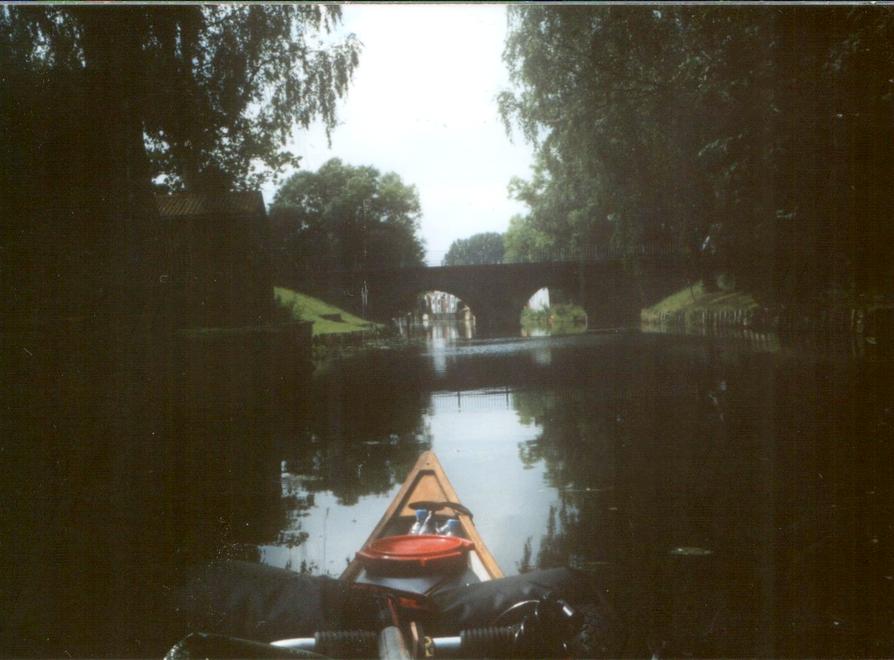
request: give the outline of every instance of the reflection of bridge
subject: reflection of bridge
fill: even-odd
[[[622,324],[637,320],[640,308],[654,303],[686,283],[687,268],[682,257],[674,253],[638,257],[635,268],[631,268],[620,258],[608,257],[592,260],[402,268],[362,271],[340,271],[312,274],[283,283],[357,311],[361,305],[361,292],[365,282],[368,290],[368,315],[382,321],[397,316],[400,312],[414,310],[416,296],[422,292],[436,290],[453,294],[463,300],[475,314],[479,330],[517,328],[521,311],[533,293],[544,287],[562,289],[586,310],[590,327],[604,327]]]

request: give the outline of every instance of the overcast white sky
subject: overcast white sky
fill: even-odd
[[[506,30],[505,5],[412,5],[344,5],[342,31],[355,33],[363,44],[359,66],[339,113],[340,125],[334,130],[330,149],[321,127],[299,134],[295,150],[302,158],[302,168],[315,170],[332,156],[354,165],[371,165],[384,172],[393,171],[418,189],[422,207],[421,233],[426,242],[429,263],[438,264],[454,239],[485,231],[505,231],[510,217],[525,208],[508,198],[507,186],[512,176],[529,177],[531,149],[517,133],[511,143],[497,114],[496,95],[510,84],[501,57]],[[269,185],[263,189],[265,200],[271,203],[277,186]]]

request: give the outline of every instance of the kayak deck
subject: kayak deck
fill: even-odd
[[[462,511],[444,506],[434,512],[439,523],[453,517],[459,521],[460,531],[458,535],[473,542],[475,547],[468,552],[468,564],[465,570],[457,574],[445,575],[439,574],[391,577],[370,575],[357,556],[351,560],[339,579],[349,583],[367,584],[411,593],[426,594],[445,588],[503,577],[503,573],[478,532],[471,516]],[[365,542],[364,547],[379,539],[391,536],[407,534],[415,519],[415,509],[409,505],[420,501],[462,504],[434,452],[426,451],[419,458],[382,517]]]

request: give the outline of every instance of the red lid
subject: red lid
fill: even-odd
[[[435,535],[400,535],[377,539],[357,553],[357,557],[368,569],[383,572],[418,572],[424,568],[426,572],[443,570],[464,566],[467,553],[474,547],[474,542],[459,537]]]

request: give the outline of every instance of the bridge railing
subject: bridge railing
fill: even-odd
[[[545,249],[517,257],[505,257],[501,259],[481,260],[466,265],[488,265],[505,264],[575,262],[595,262],[647,257],[682,257],[686,253],[677,246],[655,243],[648,243],[624,248],[593,245],[562,249]],[[359,272],[365,270],[359,263],[353,268],[345,269],[340,266],[340,261],[335,256],[323,255],[315,255],[298,263],[292,272],[300,272],[306,276],[318,275],[322,273],[354,271]],[[396,261],[387,265],[387,269],[415,268],[419,265],[408,261]],[[443,255],[430,253],[427,266],[438,267],[443,265]],[[288,263],[288,258],[283,250],[279,256],[282,263]],[[371,271],[382,269],[381,265],[370,266]]]
[[[643,244],[624,248],[594,245],[563,249],[538,251],[518,258],[504,258],[500,263],[533,263],[556,262],[592,262],[621,259],[633,257],[682,256],[683,252],[677,247],[664,244]]]
[[[481,265],[527,263],[584,262],[594,262],[642,257],[682,256],[686,253],[677,246],[661,243],[650,243],[623,248],[608,246],[593,245],[562,249],[544,249],[516,257],[504,257],[498,260],[479,260],[470,265]],[[429,266],[443,266],[443,257],[437,260],[437,255],[430,255]]]

